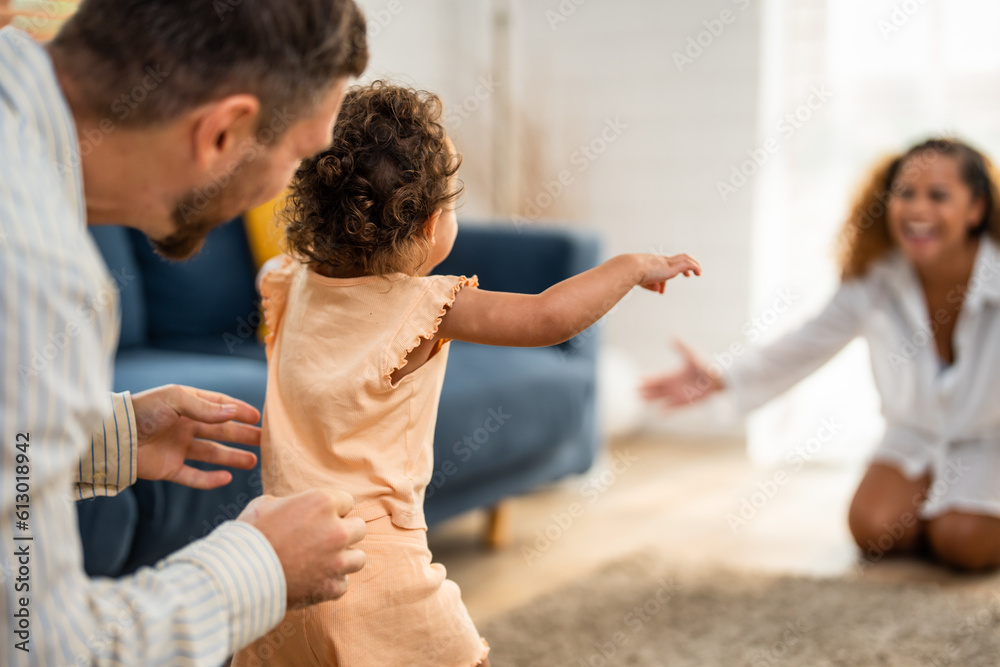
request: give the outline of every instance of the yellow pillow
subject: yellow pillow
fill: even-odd
[[[284,227],[279,224],[276,212],[280,210],[283,205],[286,194],[282,192],[280,196],[247,212],[244,216],[246,234],[257,270],[268,260],[284,251],[284,242],[285,234]]]
[[[246,234],[257,272],[270,259],[284,252],[284,242],[285,234],[284,227],[280,225],[276,213],[283,206],[286,194],[282,192],[280,196],[247,212],[243,215]],[[261,323],[257,330],[258,340],[263,341],[268,332],[262,313],[261,314]]]

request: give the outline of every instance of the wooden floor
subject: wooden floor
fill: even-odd
[[[862,469],[813,464],[796,471],[789,468],[759,469],[747,460],[742,441],[644,437],[614,442],[589,474],[510,502],[510,547],[491,551],[481,546],[486,514],[470,513],[434,528],[430,534],[431,551],[462,589],[464,599],[477,623],[592,572],[606,562],[641,549],[654,549],[680,568],[713,566],[759,572],[876,577],[883,580],[915,579],[933,580],[952,575],[920,562],[898,561],[862,566],[846,525],[847,508]]]

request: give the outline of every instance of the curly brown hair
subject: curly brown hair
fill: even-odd
[[[985,202],[983,219],[979,225],[970,231],[970,236],[977,237],[986,233],[1000,242],[1000,176],[989,160],[980,152],[960,140],[948,138],[933,138],[912,147],[904,153],[884,158],[877,163],[859,189],[848,218],[842,228],[839,241],[839,260],[842,280],[863,277],[873,263],[894,247],[887,223],[888,206],[901,169],[920,169],[942,155],[958,160],[961,178],[970,189],[974,198],[982,197]]]
[[[430,247],[424,224],[436,211],[460,196],[462,185],[453,180],[461,162],[439,121],[443,106],[437,95],[377,81],[369,85],[352,88],[347,94],[334,129],[331,148],[302,163],[295,176],[286,208],[288,250],[302,261],[328,267],[339,275],[385,275],[398,272],[413,274],[423,262]]]

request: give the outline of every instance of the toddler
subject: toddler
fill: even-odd
[[[289,200],[287,238],[290,255],[261,284],[267,325],[268,383],[261,443],[265,493],[282,496],[322,485],[351,493],[357,502],[352,514],[366,521],[368,535],[360,544],[368,565],[353,578],[343,598],[288,613],[278,628],[235,656],[234,667],[332,665],[343,667],[469,667],[488,664],[488,646],[479,636],[461,600],[459,589],[432,560],[427,544],[422,500],[431,476],[433,434],[450,339],[502,346],[547,346],[563,342],[592,325],[636,285],[662,293],[666,281],[679,274],[700,274],[699,264],[688,256],[622,255],[534,296],[478,290],[476,277],[428,275],[451,251],[457,232],[454,203],[460,192],[456,177],[460,161],[439,121],[442,105],[436,96],[379,82],[349,91],[334,130],[332,147],[299,167]]]

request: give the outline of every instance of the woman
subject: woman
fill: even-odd
[[[939,561],[965,570],[980,570],[1000,566],[1000,241],[997,179],[989,160],[970,146],[952,139],[931,139],[877,166],[856,202],[842,232],[841,286],[825,309],[806,325],[769,345],[747,353],[719,377],[681,345],[687,363],[680,371],[647,381],[642,388],[645,399],[675,406],[698,401],[721,389],[731,390],[742,407],[749,410],[764,404],[816,370],[859,334],[867,339],[887,430],[851,503],[848,522],[855,541],[868,557],[877,559],[886,554],[930,551]]]

